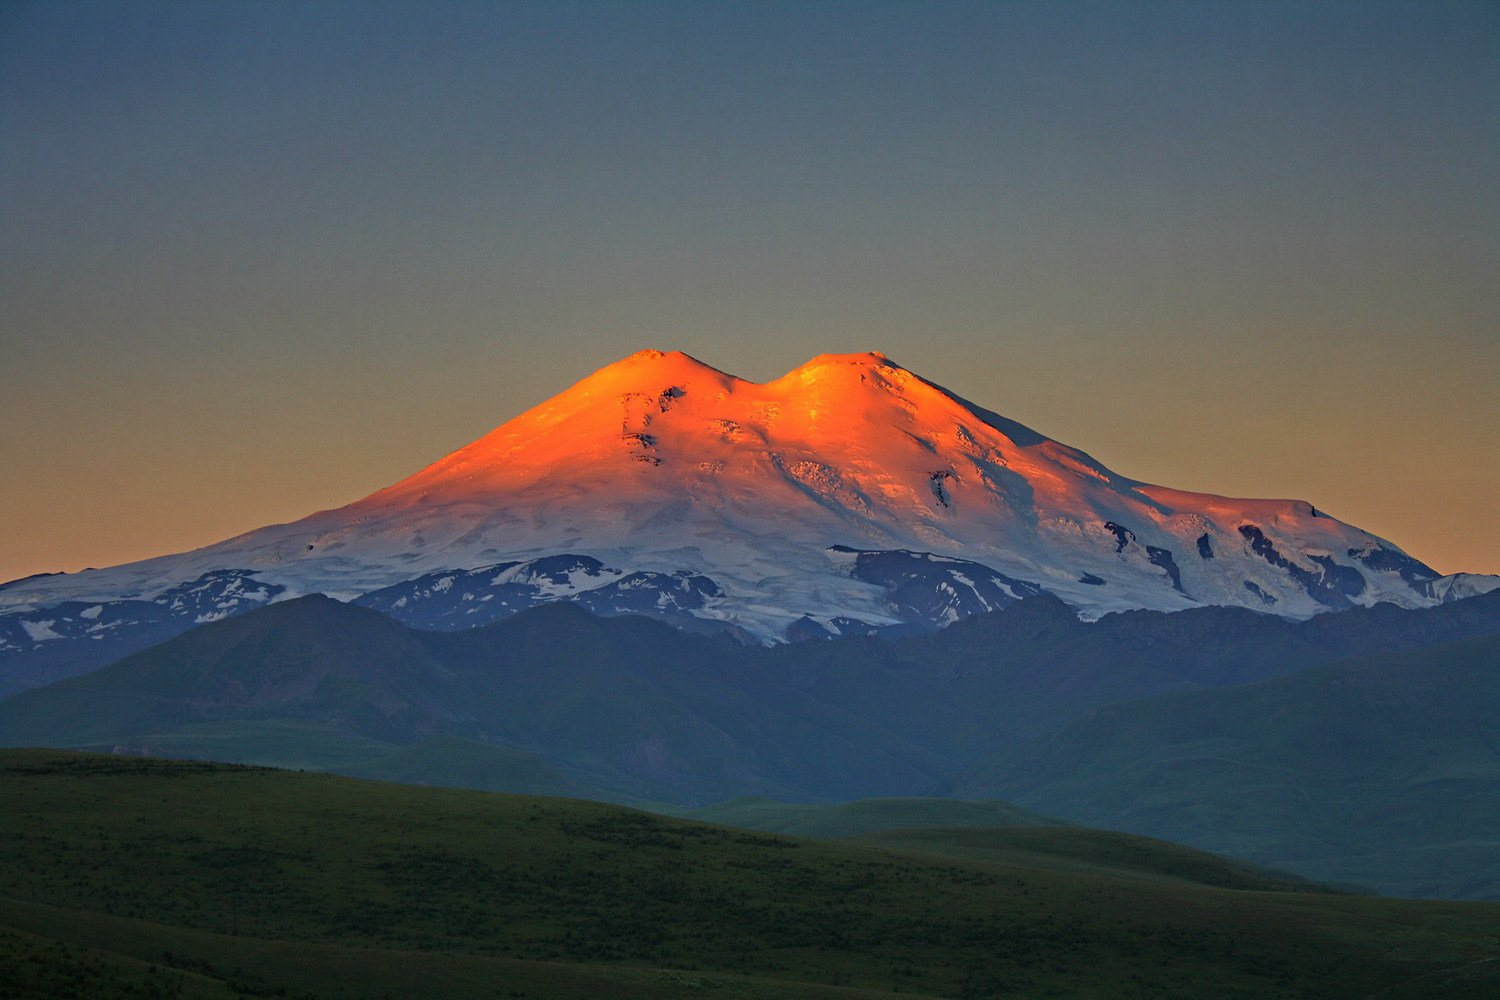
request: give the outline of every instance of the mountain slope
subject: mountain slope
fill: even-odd
[[[976,767],[955,789],[958,794],[1003,796],[1022,805],[1085,823],[1159,836],[1293,870],[1318,878],[1361,883],[1395,894],[1500,899],[1500,658],[1500,635],[1322,667],[1254,685],[1159,697],[1105,707],[1030,745],[1008,749]]]
[[[1064,723],[1105,705],[1157,695],[1242,685],[1357,656],[1416,649],[1500,633],[1500,593],[1427,609],[1407,610],[1388,605],[1352,609],[1297,622],[1235,608],[1202,608],[1173,613],[1134,611],[1108,615],[1095,622],[1081,622],[1055,598],[1032,598],[993,613],[973,616],[933,635],[904,638],[891,644],[865,638],[790,645],[769,650],[768,658],[787,678],[814,697],[884,723],[950,757],[966,758],[994,751],[997,745],[1045,735]]]
[[[722,636],[694,635],[639,617],[598,618],[568,603],[544,605],[484,628],[444,633],[413,631],[371,610],[313,595],[210,624],[104,669],[0,701],[0,744],[131,748],[228,760],[346,770],[436,737],[492,744],[497,752],[529,754],[569,775],[581,792],[631,800],[704,802],[751,794],[796,799],[926,794],[945,786],[973,762],[1109,703],[1157,694],[1236,685],[1383,649],[1414,648],[1500,632],[1500,592],[1413,612],[1382,605],[1295,622],[1235,609],[1127,613],[1083,623],[1055,597],[1033,597],[934,634],[890,643],[868,637],[755,648]],[[456,762],[428,778],[475,773]]]
[[[920,828],[995,828],[1015,826],[1057,826],[1055,821],[1000,801],[967,801],[937,798],[879,798],[832,804],[789,803],[757,798],[743,798],[674,814],[688,819],[787,835],[828,839]]]
[[[197,551],[104,570],[28,579],[0,588],[0,610],[19,614],[73,601],[117,601],[232,566],[293,594],[321,591],[347,600],[429,575],[424,591],[449,592],[453,572],[487,571],[467,588],[466,623],[516,571],[535,560],[564,556],[599,567],[544,580],[537,593],[549,599],[610,587],[599,609],[651,610],[722,623],[770,641],[807,619],[800,634],[837,633],[915,622],[929,628],[1039,592],[1053,593],[1091,616],[1128,608],[1180,609],[1200,604],[1239,605],[1296,617],[1384,600],[1415,607],[1486,588],[1487,580],[1448,581],[1387,542],[1296,501],[1232,499],[1147,485],[1111,471],[1086,454],[964,400],[878,354],[822,355],[771,383],[748,383],[677,352],[644,351],[617,362],[414,475],[343,508],[258,530]]]
[[[485,628],[446,633],[414,632],[370,610],[310,596],[209,625],[103,670],[0,701],[0,744],[98,748],[301,767],[404,780],[688,805],[750,795],[801,801],[943,794],[1013,800],[1044,813],[1206,846],[1323,879],[1425,894],[1488,892],[1451,873],[1493,870],[1500,846],[1474,829],[1473,818],[1500,810],[1500,796],[1477,743],[1460,753],[1444,740],[1464,732],[1445,712],[1490,695],[1442,686],[1435,646],[1500,641],[1500,592],[1426,610],[1356,609],[1297,622],[1226,608],[1124,613],[1085,623],[1054,597],[1031,598],[938,632],[891,643],[867,637],[763,647],[679,631],[643,617],[598,618],[565,602],[536,608]],[[1324,735],[1387,757],[1412,775],[1448,759],[1472,768],[1468,784],[1414,783],[1393,770],[1332,784],[1316,770]],[[1138,729],[1101,727],[1122,701],[1160,695],[1209,698],[1212,713],[1187,700],[1184,718],[1149,719]],[[1236,758],[1173,743],[1194,719],[1223,721],[1224,736],[1206,730],[1193,737],[1247,755],[1244,767],[1213,768]],[[1381,678],[1386,702],[1414,706],[1411,727],[1366,711],[1365,687]],[[1343,687],[1320,688],[1316,678],[1352,656],[1374,664]],[[1284,770],[1255,756],[1276,748],[1235,742],[1276,736],[1301,748]],[[1346,870],[1305,849],[1333,843],[1351,857],[1362,836],[1370,859]],[[1404,649],[1396,670],[1369,656]],[[1419,837],[1398,819],[1421,814]],[[947,813],[921,825],[964,825]],[[1273,712],[1260,703],[1270,691],[1283,700]],[[1152,808],[1153,825],[1130,825]],[[1080,801],[1106,811],[1080,814]]]
[[[430,657],[410,632],[383,615],[316,595],[272,606],[257,613],[207,625],[95,672],[27,693],[0,704],[0,724],[12,745],[65,739],[76,744],[116,741],[125,736],[224,719],[337,718],[353,733],[376,738],[404,738],[448,728],[461,717],[451,706],[462,700],[447,669]]]
[[[497,767],[536,782],[560,780],[554,768],[566,773],[575,792],[611,798],[710,801],[746,793],[802,798],[825,793],[849,798],[884,790],[915,795],[953,772],[955,763],[870,720],[814,700],[758,663],[765,652],[724,637],[699,637],[644,618],[601,619],[567,603],[540,607],[487,628],[458,633],[416,633],[373,611],[314,595],[203,627],[108,667],[0,702],[0,744],[70,746],[192,753],[289,764],[286,744],[304,744],[310,766],[384,777],[462,778]],[[462,763],[479,751],[471,742],[491,744],[489,761]],[[447,752],[420,745],[441,736]],[[556,791],[562,785],[515,785]]]

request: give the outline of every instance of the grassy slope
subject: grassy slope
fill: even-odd
[[[1500,957],[1500,907],[1218,889],[1182,882],[1136,880],[777,837],[673,820],[592,803],[389,785],[311,774],[34,751],[0,752],[0,894],[6,943],[58,940],[140,977],[139,962],[198,977],[193,989],[228,980],[264,993],[284,987],[293,995],[494,995],[498,984],[520,996],[818,996],[810,984],[946,996],[1057,995],[1305,997],[1364,995],[1423,976],[1482,977],[1451,996],[1483,996],[1485,961]]]
[[[686,1000],[699,997],[747,1000],[845,1000],[893,996],[888,992],[779,981],[773,978],[667,969],[556,962],[265,939],[205,932],[153,922],[0,899],[0,995],[8,998],[77,996],[91,999],[175,997],[213,999],[273,995],[327,998],[381,998],[441,997],[445,1000],[492,1000],[497,997],[539,1000]]]
[[[1152,838],[1078,827],[1023,826],[998,829],[966,828],[893,829],[844,838],[852,843],[1030,868],[1234,889],[1281,891],[1336,891],[1290,873],[1272,870]]]
[[[1072,826],[1000,801],[973,801],[930,798],[866,799],[836,804],[787,803],[761,799],[741,799],[695,810],[660,810],[684,818],[785,835],[823,839],[842,839],[851,843],[1032,868],[1089,873],[1103,876],[1186,882],[1235,889],[1314,891],[1339,891],[1295,875],[1219,856],[1166,841],[1123,833]]]
[[[309,719],[276,719],[228,720],[192,724],[173,729],[148,732],[134,738],[80,746],[79,749],[230,762],[291,769],[334,770],[357,766],[392,752],[394,745],[343,732],[334,724]]]
[[[403,783],[628,802],[626,797],[610,797],[553,768],[537,756],[512,748],[449,736],[436,736],[405,746],[371,740],[343,731],[334,723],[309,720],[272,718],[219,721],[195,724],[168,731],[150,733],[119,743],[107,742],[78,748],[83,750],[244,764],[299,770],[310,770]]]
[[[751,798],[736,800],[692,810],[676,810],[671,814],[699,821],[787,835],[818,838],[843,838],[882,831],[938,827],[964,828],[969,827],[1052,826],[1058,822],[1001,801],[972,801],[932,798],[879,798],[832,804],[803,804]]]

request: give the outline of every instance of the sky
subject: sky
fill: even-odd
[[[1233,496],[1297,498],[1390,540],[1441,571],[1500,572],[1500,5],[1489,3],[522,3],[24,2],[0,1],[0,578],[112,564],[182,550],[349,502],[402,478],[614,360],[644,347],[678,349],[747,379],[768,381],[819,353],[879,350],[925,377],[1144,481]]]

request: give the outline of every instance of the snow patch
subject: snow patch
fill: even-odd
[[[57,623],[55,619],[36,622],[21,619],[20,624],[32,641],[38,642],[65,638],[50,627]]]

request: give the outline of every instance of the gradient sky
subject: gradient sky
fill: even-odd
[[[878,349],[923,375],[1142,480],[1226,495],[1296,497],[1391,540],[1441,571],[1500,571],[1500,4],[632,3],[8,3],[0,19],[0,579],[160,555],[348,502],[403,477],[620,356],[648,346],[679,349],[748,379],[769,380],[817,353]]]

